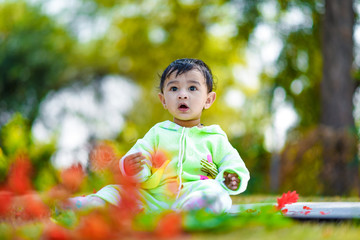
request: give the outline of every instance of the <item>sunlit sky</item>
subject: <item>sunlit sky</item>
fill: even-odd
[[[129,81],[118,76],[109,76],[102,82],[100,89],[105,97],[99,103],[96,99],[96,86],[90,86],[80,89],[68,88],[49,96],[41,107],[41,116],[35,124],[33,130],[35,137],[40,141],[47,141],[55,132],[59,138],[58,147],[59,149],[53,160],[56,167],[66,167],[76,160],[86,165],[88,148],[86,144],[91,136],[104,139],[116,136],[124,124],[123,114],[130,110],[135,97],[140,93],[140,89]],[[273,26],[277,9],[273,2],[267,2],[260,7],[268,24],[262,24],[257,27],[246,53],[247,65],[233,66],[233,74],[236,80],[248,88],[256,90],[260,88],[259,74],[264,68],[270,71],[276,69],[274,65],[282,47],[282,43]],[[291,105],[285,101],[285,91],[280,88],[275,91],[273,106],[274,111],[272,124],[265,131],[265,145],[269,151],[280,151],[286,139],[286,131],[297,122],[297,116]],[[46,1],[36,0],[27,0],[33,3],[44,2],[43,7],[44,12],[55,17],[61,24],[69,24],[74,18],[76,12],[84,6],[78,0],[50,0]],[[76,30],[79,40],[85,42],[103,34],[109,26],[109,21],[101,16],[94,18],[77,18]],[[289,10],[281,20],[284,27],[290,29],[299,26],[312,26],[311,16],[305,14],[298,9],[294,8]],[[225,99],[229,106],[236,108],[241,108],[245,102],[246,96],[239,90],[228,90]],[[234,28],[230,25],[221,27],[216,25],[210,29],[211,34],[231,34]],[[295,94],[300,94],[303,88],[302,81],[296,79],[290,87]],[[358,25],[355,29],[354,39],[358,50],[360,41],[360,31]],[[354,111],[355,117],[360,118],[360,111],[357,106]],[[307,61],[300,58],[299,64],[306,67]],[[159,36],[162,29],[154,29],[154,35]],[[356,54],[355,61],[360,65],[360,57]],[[360,98],[358,93],[355,97],[357,104]],[[359,4],[355,9],[360,12]]]

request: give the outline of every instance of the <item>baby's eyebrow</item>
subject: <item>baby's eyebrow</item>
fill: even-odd
[[[201,85],[198,81],[194,80],[190,80],[187,82],[199,85]]]
[[[172,84],[180,82],[177,80],[171,80],[173,81],[169,81],[166,86],[168,86]]]
[[[198,81],[194,80],[188,80],[187,83],[195,84],[201,86],[201,85]],[[167,86],[170,86],[168,85],[179,83],[179,81],[177,80],[173,80],[169,81],[166,85]]]

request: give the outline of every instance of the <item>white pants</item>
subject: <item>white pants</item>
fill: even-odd
[[[178,210],[187,210],[204,209],[207,211],[215,213],[220,213],[227,212],[231,207],[232,201],[227,191],[217,181],[211,179],[203,180],[188,182],[184,183],[178,198],[174,201],[167,201],[159,200],[147,191],[139,188],[138,193],[141,199],[133,199],[137,202],[139,206],[150,212],[167,209]],[[98,197],[107,202],[117,206],[121,200],[121,195],[126,193],[120,185],[107,185],[96,193],[88,196],[94,197]]]

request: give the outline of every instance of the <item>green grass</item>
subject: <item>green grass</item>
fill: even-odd
[[[281,228],[268,228],[261,226],[248,227],[237,229],[233,231],[224,233],[196,233],[191,235],[191,239],[235,239],[258,240],[277,240],[282,239],[297,240],[320,239],[333,240],[331,239],[352,240],[359,239],[360,233],[360,226],[355,224],[349,223],[320,223],[298,222],[294,222],[292,226]]]
[[[192,215],[185,220],[188,224],[175,239],[225,239],[268,240],[272,239],[276,240],[281,239],[299,240],[308,239],[323,239],[327,240],[338,239],[344,240],[351,239],[360,239],[360,219],[356,220],[326,222],[324,221],[299,221],[284,217],[278,212],[273,212],[273,207],[266,207],[255,213],[243,213],[238,216],[233,218],[229,218],[230,215],[215,216],[201,215]],[[42,236],[43,226],[40,222],[30,222],[16,226],[15,222],[7,222],[0,221],[0,239],[14,239],[12,235],[16,232],[16,236],[25,239],[38,239]],[[234,204],[267,203],[276,203],[278,195],[241,195],[232,197]],[[359,202],[359,197],[300,197],[299,202],[336,202],[340,201],[347,202]],[[73,211],[63,213],[63,220],[70,219],[74,220],[76,217]],[[157,239],[157,235],[152,233],[146,235],[149,239]],[[209,224],[215,224],[216,227],[209,227]],[[9,229],[9,225],[15,227],[14,229]],[[71,213],[71,216],[64,215],[66,213]],[[73,225],[74,221],[70,222],[69,226]],[[153,221],[154,217],[149,220]],[[61,220],[61,217],[56,220]]]
[[[210,232],[192,233],[190,239],[226,239],[267,240],[289,239],[293,240],[314,239],[339,240],[337,239],[345,240],[349,239],[350,240],[360,239],[360,221],[356,220],[352,221],[325,222],[313,221],[300,221],[292,220],[290,225],[271,227],[263,225],[247,225],[243,227],[240,227],[229,232]],[[262,203],[275,203],[278,196],[264,195],[250,195],[246,196],[233,196],[232,199],[234,204]],[[301,202],[359,202],[360,200],[358,197],[300,197],[298,201]]]

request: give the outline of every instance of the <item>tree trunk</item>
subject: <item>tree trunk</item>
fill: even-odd
[[[353,114],[353,94],[355,89],[355,85],[351,75],[353,59],[353,35],[354,19],[353,0],[325,0],[325,13],[323,25],[323,77],[321,85],[321,92],[322,110],[321,123],[323,131],[322,137],[323,143],[323,169],[321,178],[324,186],[324,194],[331,195],[337,195],[348,194],[355,189],[357,189],[358,181],[358,170],[356,144],[356,135]]]

